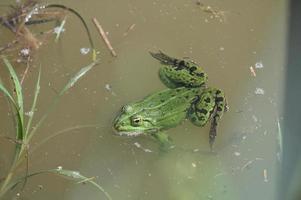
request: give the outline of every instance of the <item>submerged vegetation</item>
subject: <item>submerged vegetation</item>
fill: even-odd
[[[12,120],[16,123],[15,135],[15,139],[9,138],[15,142],[15,151],[12,165],[7,175],[1,183],[0,192],[0,198],[4,196],[9,190],[13,189],[17,185],[22,182],[26,183],[27,178],[44,173],[51,173],[59,175],[77,182],[77,183],[81,183],[85,182],[90,183],[103,192],[107,199],[111,199],[108,193],[106,193],[104,189],[90,178],[85,177],[76,171],[62,169],[62,167],[58,167],[57,169],[51,169],[37,172],[32,174],[28,174],[28,163],[26,168],[25,175],[21,178],[16,177],[16,171],[24,161],[28,162],[28,152],[29,147],[32,139],[45,120],[56,105],[61,97],[81,78],[96,65],[98,61],[95,61],[79,70],[65,85],[54,99],[51,104],[45,112],[39,119],[36,125],[32,127],[32,120],[35,115],[36,105],[40,91],[40,85],[41,69],[39,72],[34,93],[34,97],[30,111],[31,114],[26,122],[24,119],[25,114],[24,111],[24,103],[22,87],[17,75],[9,61],[4,56],[3,61],[9,72],[9,74],[12,78],[14,86],[15,93],[9,91],[9,89],[0,81],[0,91],[6,96],[14,114]]]
[[[66,6],[57,4],[42,5],[33,0],[26,0],[25,2],[19,3],[15,6],[8,6],[11,10],[5,15],[0,17],[0,26],[7,28],[14,35],[13,39],[6,44],[0,46],[0,66],[6,67],[8,71],[7,76],[11,77],[13,83],[11,87],[7,86],[0,78],[0,94],[5,96],[9,106],[12,118],[10,119],[14,122],[15,128],[14,136],[10,136],[0,135],[1,140],[13,141],[15,148],[11,166],[5,177],[0,177],[0,199],[8,195],[11,190],[17,191],[22,191],[26,184],[28,178],[45,173],[56,174],[73,181],[77,183],[90,183],[103,193],[107,199],[111,199],[110,195],[99,185],[91,178],[85,177],[79,172],[61,168],[42,170],[34,173],[29,173],[29,153],[32,153],[36,148],[44,143],[48,140],[58,135],[74,129],[93,127],[97,127],[97,125],[86,125],[70,127],[60,131],[43,139],[31,149],[32,138],[37,134],[39,129],[56,106],[62,96],[71,88],[97,64],[96,53],[91,35],[88,27],[82,16],[75,10]],[[37,102],[39,98],[41,77],[41,67],[39,70],[32,101],[30,110],[27,115],[24,111],[24,96],[22,84],[24,77],[20,78],[8,58],[9,57],[17,57],[11,54],[11,52],[17,52],[18,56],[17,61],[26,62],[28,67],[34,52],[40,48],[44,40],[49,38],[50,34],[56,33],[55,42],[59,39],[61,33],[66,22],[66,17],[67,13],[71,13],[79,18],[87,34],[92,52],[92,63],[82,68],[70,78],[65,85],[57,94],[44,113],[36,119],[35,111],[37,110]],[[37,34],[31,26],[48,23],[54,23],[56,28],[52,27]],[[19,170],[24,164],[23,175]],[[35,116],[37,123],[33,125],[33,119]]]
[[[28,0],[23,3],[20,3],[15,6],[8,6],[12,9],[5,15],[0,17],[0,24],[10,30],[15,36],[13,40],[4,45],[0,45],[0,53],[7,52],[13,50],[17,51],[17,54],[20,55],[19,60],[28,62],[31,58],[33,53],[37,50],[43,45],[43,41],[47,40],[51,34],[55,33],[56,35],[55,41],[57,41],[63,29],[64,24],[65,25],[67,13],[71,13],[75,15],[81,22],[85,30],[89,40],[90,46],[92,50],[92,56],[93,60],[96,60],[96,52],[92,38],[88,27],[85,21],[81,15],[75,10],[66,6],[58,4],[38,4],[37,1],[32,0]],[[47,30],[44,30],[38,33],[34,33],[32,26],[42,24],[49,23],[54,21],[54,26]]]

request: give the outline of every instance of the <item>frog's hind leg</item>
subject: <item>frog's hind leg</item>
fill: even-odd
[[[169,88],[176,88],[180,86],[182,86],[174,82],[171,78],[166,75],[167,74],[166,71],[171,69],[167,68],[160,68],[159,71],[159,76],[160,80],[164,83],[163,84]]]
[[[227,102],[225,97],[224,92],[218,89],[214,89],[212,90],[213,92],[215,101],[215,105],[211,115],[211,124],[209,134],[209,140],[210,148],[212,149],[217,133],[217,126],[219,121],[222,117],[223,113],[227,111],[228,109],[228,107]]]
[[[210,120],[211,121],[211,125],[209,133],[209,142],[211,149],[212,149],[217,133],[217,125],[223,114],[227,109],[226,101],[224,93],[221,90],[213,88],[207,88],[198,96],[192,104],[189,110],[188,111],[188,117],[194,125],[202,127]]]

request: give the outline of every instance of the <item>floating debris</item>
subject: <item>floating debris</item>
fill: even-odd
[[[252,160],[251,160],[246,163],[240,168],[242,172],[245,168],[249,168],[251,164],[252,164],[256,161],[263,160],[263,158],[256,158]]]
[[[280,163],[282,159],[283,149],[283,142],[282,131],[280,123],[278,118],[277,117],[277,122],[278,134],[277,139],[278,143],[277,152],[277,158]]]
[[[141,149],[145,152],[149,153],[153,152],[149,149],[143,148],[144,147],[140,146],[142,145],[137,142],[135,142],[134,145],[135,146],[140,149]]]
[[[85,55],[89,53],[90,52],[90,48],[86,48],[84,47],[80,49],[80,53],[83,55]]]
[[[58,41],[61,34],[62,33],[66,30],[64,28],[66,21],[66,16],[63,21],[62,21],[60,26],[54,28],[54,32],[56,35],[55,42],[57,42]]]
[[[209,18],[212,19],[218,19],[221,23],[226,21],[226,15],[227,11],[220,10],[216,9],[213,9],[211,6],[207,5],[204,4],[199,1],[196,2],[196,3],[202,11],[209,14]],[[208,22],[208,19],[206,18],[207,21],[204,22]]]
[[[132,25],[128,27],[127,31],[123,34],[124,37],[128,35],[130,31],[131,31],[135,28],[136,24],[132,24]]]
[[[239,152],[234,152],[235,157],[236,156],[240,156],[242,154]]]
[[[21,56],[26,57],[28,57],[30,54],[30,49],[28,48],[24,48],[20,50],[20,52]]]
[[[97,28],[99,33],[104,41],[108,48],[111,52],[111,53],[115,58],[117,55],[112,46],[109,40],[108,39],[106,34],[102,27],[99,23],[97,19],[95,17],[91,20],[93,20],[93,22]]]
[[[196,168],[197,164],[196,166],[196,163],[191,163],[192,165],[192,167]]]
[[[265,93],[264,89],[260,88],[256,88],[254,92],[256,95],[264,95]]]
[[[193,152],[198,152],[200,150],[198,149],[194,149]]]
[[[29,117],[32,117],[34,113],[33,111],[28,111],[30,112],[25,112],[24,114]]]
[[[268,182],[268,178],[267,169],[264,169],[263,172],[264,182]]]
[[[264,67],[262,62],[261,61],[256,63],[255,62],[255,67],[256,69],[260,69]]]
[[[252,119],[253,119],[255,123],[258,122],[258,118],[254,115],[252,115]]]
[[[116,96],[116,94],[112,89],[111,85],[109,84],[105,84],[105,89],[113,95],[111,96]]]
[[[252,75],[255,77],[256,77],[256,73],[253,67],[254,66],[250,66],[250,70]]]

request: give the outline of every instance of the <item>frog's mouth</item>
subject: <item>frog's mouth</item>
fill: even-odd
[[[140,131],[132,131],[134,132],[130,131],[115,131],[117,135],[123,136],[134,137],[144,134],[144,132]]]

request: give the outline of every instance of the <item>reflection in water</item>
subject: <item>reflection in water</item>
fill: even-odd
[[[277,158],[277,119],[282,120],[280,110],[282,90],[285,25],[284,11],[286,5],[271,0],[262,2],[234,0],[222,2],[217,1],[203,2],[204,6],[211,6],[212,11],[225,11],[226,20],[221,22],[208,8],[191,1],[176,0],[171,2],[166,0],[142,1],[134,2],[130,0],[116,2],[107,0],[99,1],[90,0],[85,2],[72,2],[69,6],[78,10],[86,19],[97,18],[105,30],[118,56],[112,57],[91,23],[92,35],[95,39],[96,47],[100,52],[101,63],[71,92],[65,96],[38,135],[36,141],[41,140],[56,131],[81,124],[99,124],[101,128],[78,130],[62,135],[44,144],[30,158],[29,166],[31,171],[52,168],[59,166],[79,171],[89,177],[96,176],[95,180],[115,199],[192,199],[273,199],[276,180]],[[159,153],[157,143],[146,137],[129,138],[116,136],[111,128],[112,122],[121,106],[138,100],[149,94],[164,88],[156,75],[160,65],[148,55],[148,51],[162,50],[177,57],[187,57],[195,59],[204,69],[209,77],[209,85],[219,87],[226,92],[230,110],[223,118],[216,141],[215,154],[208,153],[208,135],[209,127],[201,128],[195,127],[188,121],[168,131],[175,145],[174,149],[164,154]],[[77,71],[76,66],[84,66],[90,61],[89,55],[82,55],[79,50],[89,46],[84,32],[79,31],[80,24],[71,15],[67,20],[59,45],[50,42],[39,51],[35,65],[42,65],[43,77],[39,112],[44,111],[56,89],[63,85],[70,74]],[[52,176],[44,175],[29,180],[21,197],[32,199],[93,199],[99,197],[99,191],[87,185],[75,185]],[[2,132],[9,132],[6,116],[1,115],[0,127]],[[26,91],[32,91],[35,81],[30,78],[24,81]],[[256,88],[262,88],[265,94],[255,94]],[[256,62],[261,62],[264,68],[256,68]],[[6,107],[0,106],[1,113],[7,113]],[[31,76],[35,77],[36,70],[33,66]],[[251,66],[255,69],[256,77],[250,70]],[[4,75],[4,69],[0,67],[0,73]],[[135,27],[128,31],[133,23]],[[143,151],[148,148],[151,152]],[[28,93],[26,97],[33,96]]]

